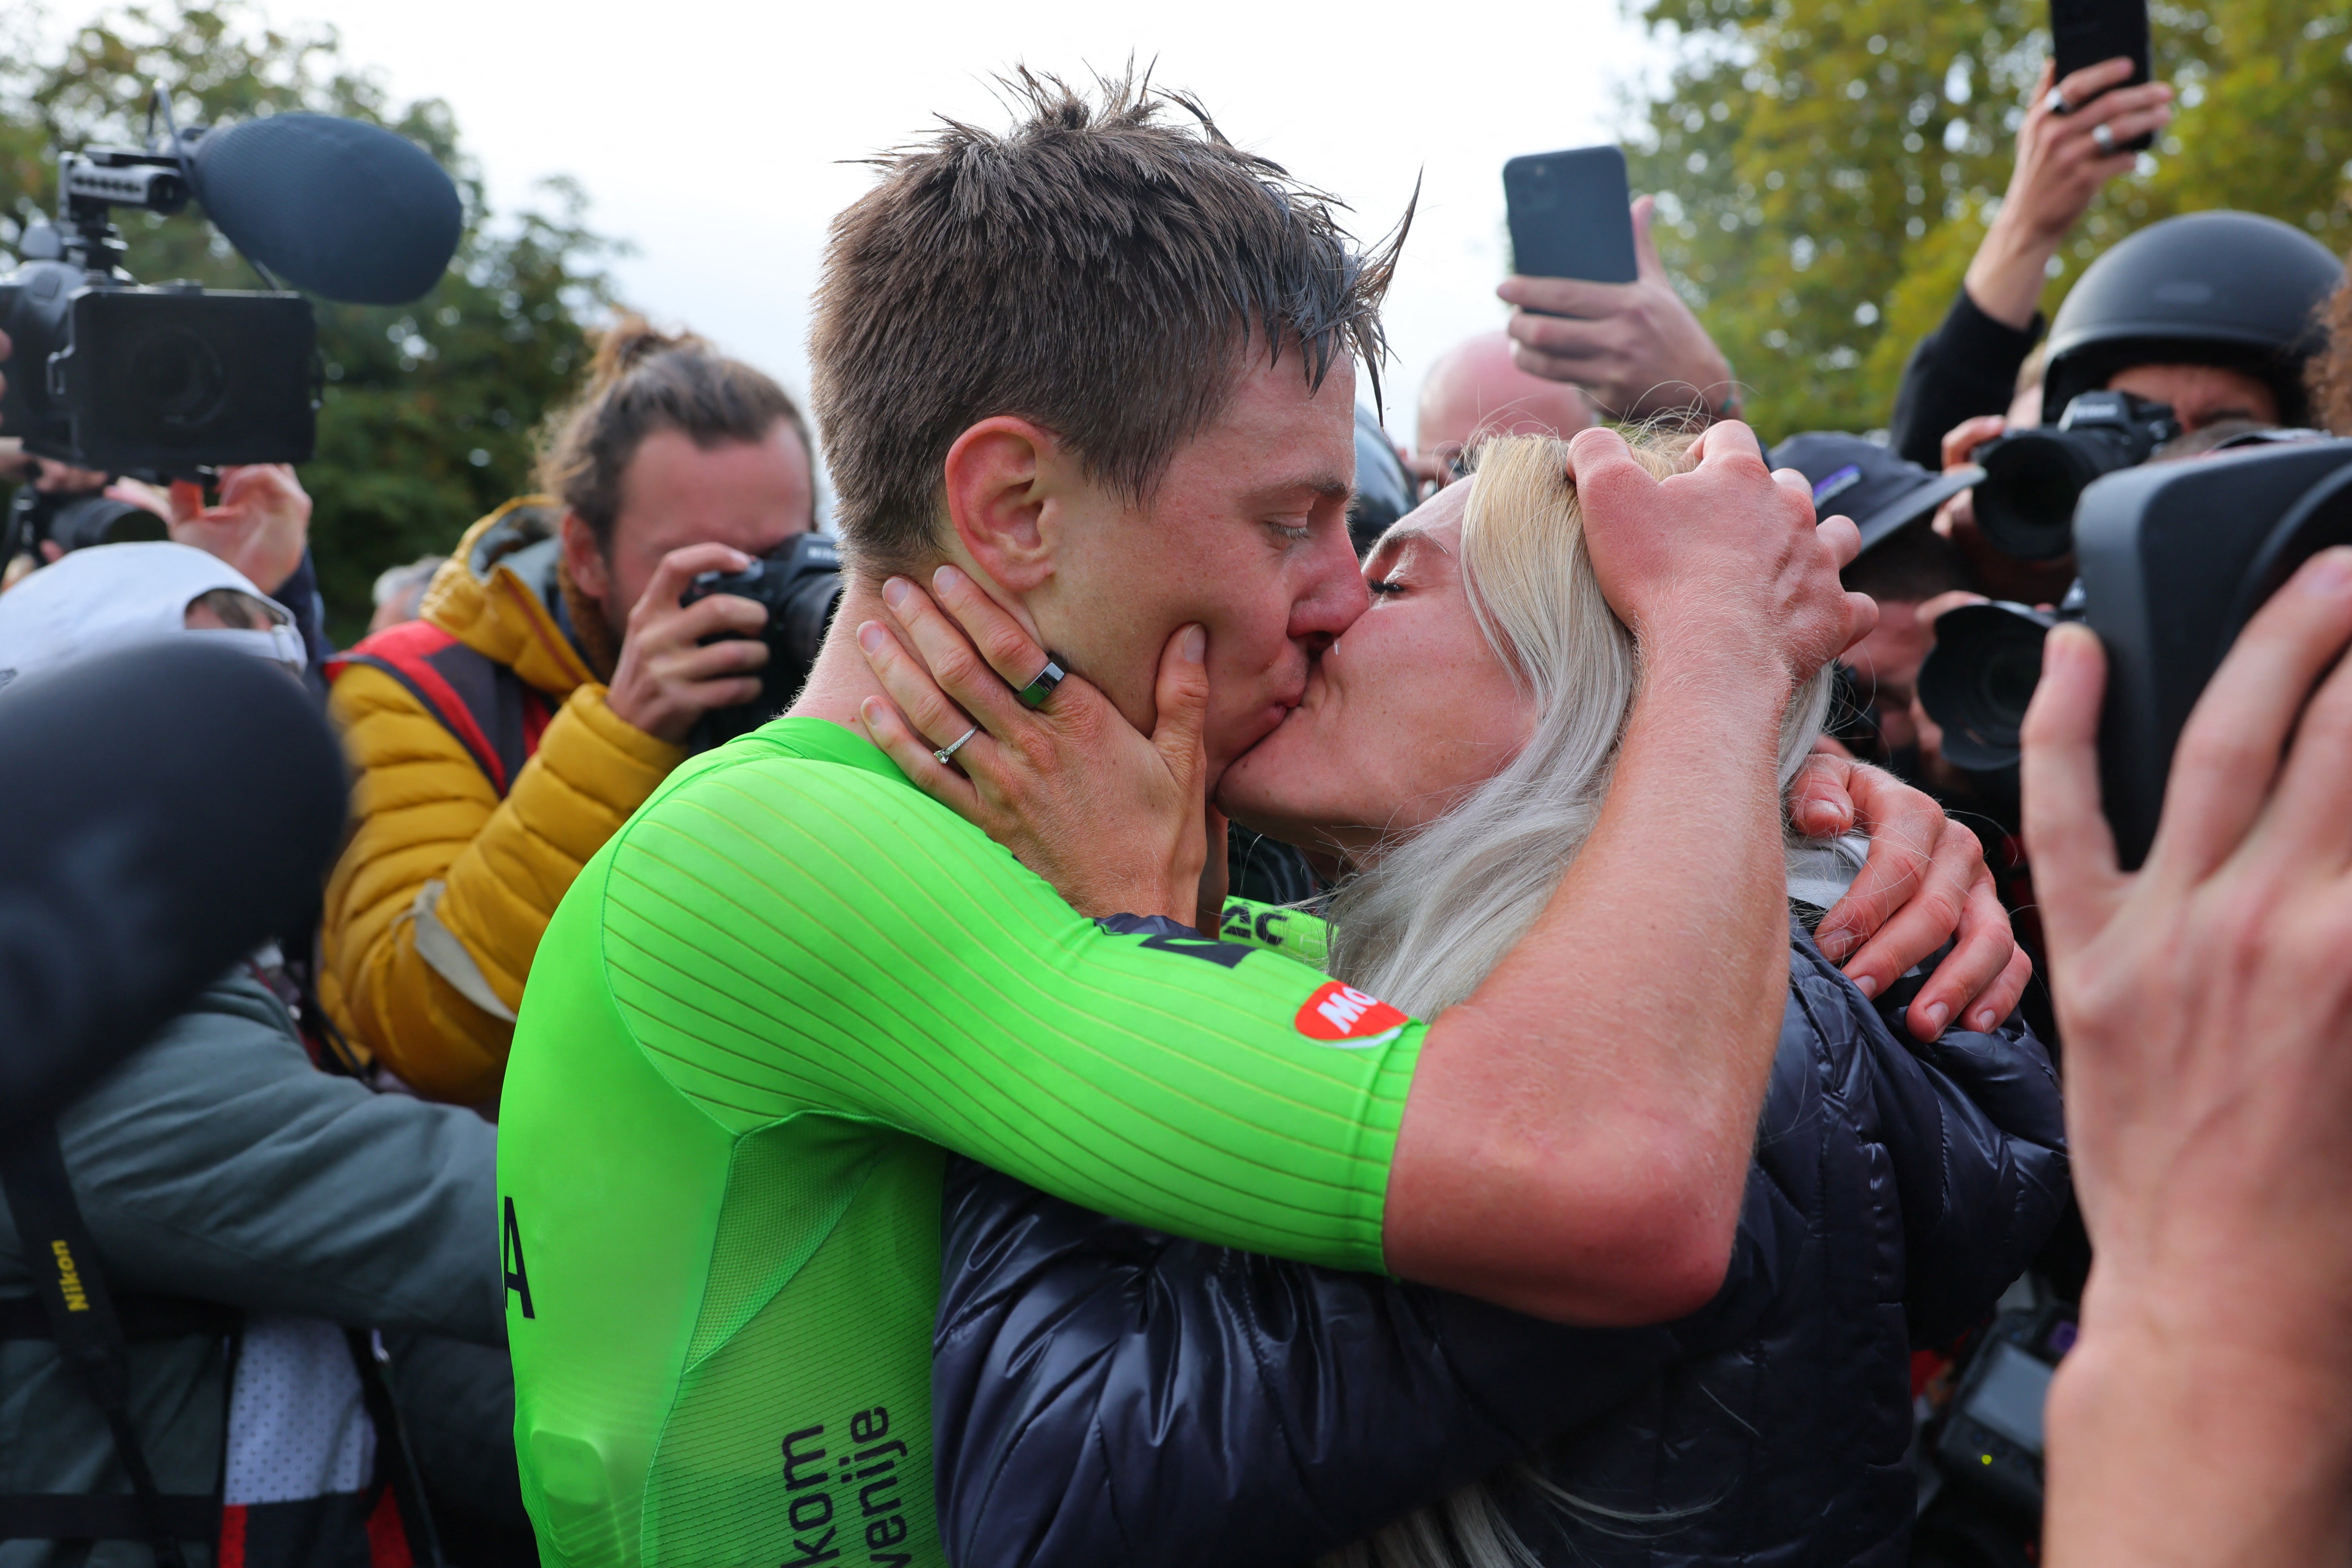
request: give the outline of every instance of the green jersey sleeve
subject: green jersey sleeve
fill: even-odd
[[[1328,958],[1328,927],[1320,918],[1294,907],[1269,905],[1236,897],[1226,900],[1222,911],[1219,936],[1223,940],[1280,952],[1321,971]]]
[[[1114,931],[1079,915],[1000,846],[908,784],[880,752],[837,726],[795,719],[683,771],[623,830],[604,868],[604,969],[616,1011],[656,1069],[723,1126],[739,1132],[810,1113],[881,1125],[971,1156],[1072,1202],[1194,1238],[1338,1267],[1378,1269],[1389,1163],[1424,1026],[1321,974],[1322,930],[1312,916],[1233,901],[1214,937]]]

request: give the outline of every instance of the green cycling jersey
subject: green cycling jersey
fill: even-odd
[[[1066,1199],[1173,1233],[1337,1267],[1378,1269],[1389,1162],[1424,1026],[1319,972],[1321,927],[1303,916],[1235,904],[1216,935],[1201,939],[1087,921],[984,834],[912,787],[877,749],[829,722],[788,718],[680,769],[587,867],[561,905],[537,953],[505,1081],[499,1155],[503,1249],[523,1489],[550,1564],[929,1565],[942,1561],[934,1522],[929,1398],[943,1149],[971,1156]]]

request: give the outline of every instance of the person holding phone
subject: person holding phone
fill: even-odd
[[[1945,321],[1914,349],[1897,394],[1890,426],[1890,443],[1904,458],[1931,467],[1939,464],[1943,437],[1968,418],[2001,414],[2011,406],[2020,370],[2044,329],[2038,305],[2050,262],[2107,181],[2134,168],[2138,154],[2130,144],[2170,123],[2172,89],[2161,82],[2131,82],[2141,62],[2125,55],[2058,77],[2055,62],[2044,64],[2019,132],[2013,175]]]
[[[1514,307],[1508,328],[1517,365],[1531,374],[1574,384],[1612,419],[1634,420],[1659,415],[1684,415],[1704,423],[1738,416],[1742,402],[1731,365],[1670,281],[1653,237],[1654,198],[1645,195],[1630,205],[1634,268],[1632,281],[1612,282],[1576,277],[1513,275],[1496,288],[1497,296]]]

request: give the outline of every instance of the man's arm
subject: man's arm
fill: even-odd
[[[315,1070],[276,1003],[254,986],[216,989],[59,1118],[59,1138],[83,1212],[118,1288],[200,1298],[254,1310],[425,1331],[495,1346],[505,1342],[495,1217],[495,1130],[470,1112],[386,1094]]]
[[[1716,1293],[1727,1264],[1786,990],[1785,887],[1777,761],[1780,719],[1793,689],[1871,625],[1875,607],[1839,589],[1835,573],[1856,545],[1852,523],[1838,518],[1818,527],[1802,480],[1777,484],[1746,426],[1725,422],[1700,437],[1695,470],[1654,482],[1612,432],[1587,430],[1570,443],[1588,549],[1612,607],[1637,636],[1645,672],[1599,824],[1536,924],[1468,1001],[1435,1021],[1400,1135],[1388,1212],[1389,1258],[1394,1271],[1542,1316],[1596,1322],[1658,1321],[1695,1310]]]
[[[2099,803],[2097,732],[2105,668],[2096,637],[2078,626],[2054,631],[2023,733],[2024,831],[2036,870],[2067,1058],[2068,1119],[2083,1212],[2095,1252],[2076,1345],[2057,1371],[2049,1403],[2045,1559],[2056,1567],[2315,1568],[2352,1555],[2352,668],[2338,663],[2352,637],[2352,550],[2317,555],[2254,616],[2213,679],[2180,735],[2158,837],[2140,872],[2122,874]]]
[[[1612,600],[1643,642],[1649,678],[1602,826],[1516,955],[1437,1026],[1420,1071],[1421,1026],[1279,958],[1100,931],[971,826],[851,766],[761,761],[747,749],[686,773],[635,819],[615,846],[603,893],[605,969],[624,1019],[676,1084],[730,1119],[827,1110],[898,1125],[1086,1206],[1204,1240],[1346,1267],[1379,1267],[1544,1316],[1596,1324],[1663,1321],[1712,1297],[1726,1266],[1785,986],[1777,731],[1797,670],[1810,674],[1868,624],[1869,605],[1838,588],[1836,568],[1855,545],[1849,521],[1815,527],[1807,488],[1771,479],[1746,427],[1725,424],[1702,439],[1698,468],[1659,484],[1610,433],[1586,431],[1574,447],[1589,542]]]
[[[557,713],[503,800],[457,738],[411,692],[379,669],[358,665],[337,678],[330,705],[354,767],[354,830],[329,880],[321,931],[321,956],[334,982],[330,999],[338,1023],[420,1094],[475,1104],[499,1092],[515,1015],[541,936],[572,879],[684,754],[612,713],[601,687],[581,687]]]

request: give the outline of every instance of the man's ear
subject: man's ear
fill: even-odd
[[[573,585],[585,596],[602,605],[609,599],[612,586],[610,567],[591,527],[573,510],[566,508],[558,527],[563,561]]]
[[[951,525],[971,562],[1006,592],[1024,595],[1041,586],[1053,574],[1054,541],[1043,520],[1065,463],[1057,439],[1042,427],[1014,416],[998,416],[976,423],[962,433],[950,448],[944,464],[945,498]]]

